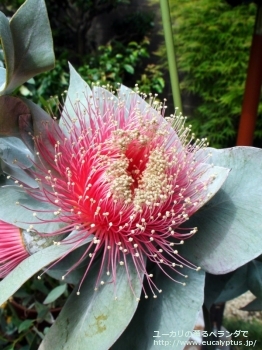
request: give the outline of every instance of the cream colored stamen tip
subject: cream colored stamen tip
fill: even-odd
[[[101,285],[105,285],[103,284],[106,282],[102,281],[100,283]]]
[[[153,295],[153,298],[157,298],[157,295]]]
[[[186,286],[186,283],[182,283],[183,286]]]
[[[40,280],[41,280],[41,276],[37,276],[37,279]]]
[[[201,270],[201,267],[197,267],[196,270],[197,271]]]
[[[148,299],[148,295],[145,295],[145,299]]]
[[[60,279],[64,280],[65,278],[65,276],[61,276],[63,277]]]
[[[80,291],[79,291],[75,294],[79,296],[80,295]]]
[[[140,298],[136,298],[136,301],[139,302],[140,300]]]

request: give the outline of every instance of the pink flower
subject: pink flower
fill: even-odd
[[[55,236],[75,230],[75,236],[66,238],[65,242],[75,243],[74,249],[90,236],[92,239],[80,261],[89,255],[90,260],[86,270],[85,276],[98,252],[102,252],[100,273],[97,278],[96,287],[103,282],[102,273],[112,274],[112,281],[116,281],[116,264],[126,265],[126,256],[131,255],[136,269],[142,280],[144,273],[154,294],[156,287],[146,269],[145,257],[156,264],[166,273],[170,268],[183,275],[179,269],[185,265],[197,270],[200,269],[182,258],[176,248],[196,232],[196,228],[179,228],[183,223],[202,206],[207,197],[206,187],[212,179],[204,175],[210,167],[196,156],[196,152],[205,144],[205,140],[194,141],[190,134],[190,128],[184,128],[184,118],[173,116],[167,120],[163,116],[165,107],[156,103],[152,97],[149,104],[136,93],[122,87],[117,98],[105,89],[94,87],[92,96],[85,92],[85,101],[73,100],[71,106],[63,111],[60,127],[53,121],[48,122],[40,134],[34,137],[38,159],[35,163],[35,169],[32,174],[40,186],[38,190],[27,188],[30,195],[42,201],[50,203],[56,207],[53,222],[64,222],[64,228],[49,235]],[[67,273],[75,269],[74,265]]]
[[[29,256],[29,254],[25,246],[22,235],[22,230],[15,226],[0,220],[0,278],[4,278],[8,274],[18,265],[25,259]]]

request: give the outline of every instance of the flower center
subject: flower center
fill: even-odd
[[[168,184],[170,184],[171,177],[168,173],[169,163],[165,150],[159,147],[150,150],[145,146],[136,148],[134,145],[129,145],[125,153],[120,155],[119,159],[114,160],[109,166],[107,173],[107,179],[110,184],[110,191],[109,196],[112,194],[115,201],[121,200],[125,202],[125,204],[134,203],[134,209],[139,211],[144,204],[150,207],[157,206],[168,198],[171,188]],[[137,154],[134,153],[134,150],[138,150]]]
[[[169,178],[167,174],[168,166],[168,160],[166,155],[164,151],[160,148],[155,148],[150,154],[147,161],[145,170],[142,173],[140,178],[138,182],[138,187],[134,191],[134,204],[136,209],[140,209],[143,204],[150,206],[156,205],[158,206],[161,202],[166,200],[168,196],[170,189],[168,185],[169,181]]]

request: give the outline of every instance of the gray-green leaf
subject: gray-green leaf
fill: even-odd
[[[5,86],[1,93],[7,94],[11,92],[17,87],[25,82],[37,74],[41,73],[54,67],[55,60],[53,50],[53,43],[52,36],[45,4],[44,0],[27,0],[18,10],[14,15],[9,23],[5,16],[1,13],[0,23],[1,21],[0,33],[3,44],[7,71],[7,78]]]
[[[262,211],[262,150],[250,147],[234,147],[236,148],[218,150],[212,149],[212,161],[215,165],[230,168],[231,171],[226,181],[219,192],[201,209],[187,222],[187,226],[198,227],[198,231],[196,235],[187,241],[185,245],[180,249],[180,253],[192,262],[213,274],[220,274],[227,273],[236,269],[253,259],[262,253],[262,241],[261,237],[262,225],[261,215]]]
[[[7,186],[5,187],[0,187],[0,220],[13,224],[19,227],[24,229],[28,229],[31,224],[40,232],[45,233],[51,233],[63,226],[63,223],[48,222],[55,217],[54,213],[57,209],[53,205],[48,203],[42,202],[31,197],[24,191],[17,186]],[[35,211],[38,212],[36,216],[33,215]]]
[[[249,289],[248,282],[248,268],[246,264],[235,271],[229,273],[224,275],[216,275],[206,274],[205,291],[205,305],[209,310],[212,304],[221,303],[228,301],[235,298],[244,293]]]
[[[188,276],[186,286],[176,283],[166,276],[162,271],[158,271],[154,281],[158,288],[162,288],[163,292],[154,299],[151,295],[149,299],[142,299],[139,304],[138,308],[129,326],[112,348],[112,350],[155,350],[157,346],[164,345],[161,341],[167,340],[166,349],[173,349],[180,350],[184,349],[185,342],[189,337],[194,327],[198,313],[202,306],[204,293],[204,285],[205,275],[203,271],[186,270]],[[185,282],[185,279],[176,273],[172,273],[171,277],[179,281]],[[180,335],[178,338],[178,331]]]
[[[248,264],[248,286],[250,291],[257,297],[261,299],[262,299],[262,262],[254,260]]]
[[[40,346],[39,350],[49,350],[50,348],[58,350],[83,350],[102,350],[109,349],[124,330],[131,319],[137,307],[138,302],[135,297],[140,296],[141,288],[141,283],[132,261],[129,260],[128,267],[129,275],[135,295],[134,296],[131,290],[125,266],[119,266],[116,271],[117,277],[117,282],[115,288],[112,282],[112,277],[105,275],[104,280],[105,284],[98,289],[98,291],[94,291],[94,287],[97,279],[100,267],[100,261],[92,268],[80,289],[80,295],[76,296],[77,289],[73,292],[62,310],[59,316]],[[114,299],[117,295],[117,300]]]
[[[53,302],[59,298],[66,290],[67,288],[67,284],[62,284],[62,285],[55,287],[47,296],[43,302],[43,304],[48,304]]]
[[[26,330],[27,330],[33,325],[34,321],[35,320],[25,320],[19,325],[18,330],[19,334],[20,333]]]

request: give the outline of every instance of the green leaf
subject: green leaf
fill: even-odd
[[[158,270],[154,282],[158,288],[163,288],[163,292],[157,295],[156,299],[151,296],[149,299],[142,299],[139,303],[138,308],[131,322],[126,330],[112,348],[112,350],[134,350],[153,350],[162,343],[158,340],[169,341],[166,348],[183,349],[185,345],[183,342],[189,338],[189,333],[193,330],[198,313],[202,307],[204,292],[204,285],[205,275],[203,271],[197,272],[193,270],[186,271],[188,277],[186,287],[180,284],[175,282],[166,276],[163,272]],[[183,283],[185,279],[176,273],[170,273],[171,277]],[[181,337],[170,337],[171,332],[181,333]]]
[[[94,291],[94,287],[97,279],[100,268],[100,261],[91,269],[81,288],[79,297],[76,294],[77,289],[72,293],[53,326],[52,326],[39,348],[39,350],[49,349],[64,350],[78,349],[93,350],[102,350],[109,349],[126,327],[130,321],[137,307],[138,302],[135,297],[140,295],[141,289],[141,283],[133,263],[130,259],[127,267],[121,266],[117,267],[117,279],[116,286],[113,285],[111,276],[105,276],[104,280],[105,284],[98,289],[98,291]],[[132,285],[135,295],[131,291],[129,278],[131,279]],[[129,274],[128,279],[126,268],[128,268]],[[117,296],[117,300],[115,300],[115,292]]]
[[[262,262],[257,261],[253,260],[248,265],[248,286],[250,291],[257,297],[261,299],[262,299]]]
[[[34,321],[35,320],[30,319],[28,320],[26,320],[21,323],[18,328],[18,332],[20,333],[26,330],[27,330],[33,325]]]
[[[22,85],[19,89],[20,94],[26,97],[28,96],[32,96],[33,95],[32,93],[26,86]]]
[[[61,244],[59,245],[54,245],[46,248],[32,255],[19,264],[16,268],[3,279],[0,283],[0,305],[1,305],[18,290],[20,286],[24,284],[26,281],[40,270],[58,259],[66,254],[73,246],[73,244]]]
[[[130,66],[132,65],[126,64],[125,63],[124,68],[128,73],[133,74],[134,74],[134,67]]]
[[[223,274],[234,270],[260,255],[262,251],[262,242],[261,237],[262,223],[261,219],[262,207],[262,189],[261,185],[262,181],[262,150],[250,147],[237,147],[229,149],[219,150],[212,149],[212,161],[215,165],[226,167],[231,169],[230,174],[219,192],[185,224],[190,227],[198,227],[198,231],[196,235],[188,240],[185,245],[181,247],[180,251],[181,255],[210,273],[215,274]]]
[[[14,350],[14,345],[9,345],[2,350]]]
[[[16,88],[37,74],[53,68],[55,61],[53,50],[53,43],[52,36],[45,4],[44,0],[27,0],[18,10],[11,19],[10,23],[10,30],[6,30],[8,33],[10,41],[10,31],[11,30],[12,35],[13,49],[11,44],[7,47],[3,45],[5,51],[7,66],[7,82],[5,90],[6,94],[11,92]],[[8,49],[7,55],[6,53],[6,49]]]
[[[48,306],[47,305],[43,305],[43,304],[36,301],[34,307],[35,305],[35,308],[37,312],[37,320],[39,323],[48,317],[50,313],[50,310]]]
[[[249,289],[248,282],[248,268],[246,264],[235,271],[229,273],[224,275],[216,275],[206,274],[205,289],[205,305],[209,310],[213,304],[225,302],[235,298],[244,293]]]
[[[67,288],[67,284],[62,284],[62,285],[55,287],[47,296],[43,302],[43,304],[48,304],[53,302],[59,298],[66,290]]]

